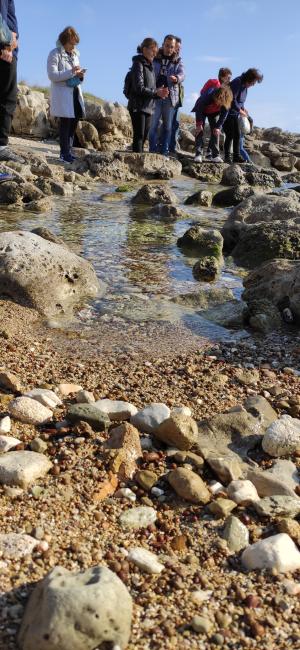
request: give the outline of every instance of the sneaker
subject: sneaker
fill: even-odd
[[[212,153],[210,153],[208,152],[205,157],[205,160],[210,161],[212,160]]]
[[[211,162],[218,163],[223,163],[223,159],[219,156],[215,156],[217,157],[212,157],[211,160]]]
[[[16,154],[8,147],[5,147],[1,148],[0,146],[0,161],[10,161],[18,163],[23,163],[26,161],[22,157]]]
[[[230,156],[225,156],[224,161],[226,164],[232,164],[232,160]]]
[[[60,161],[68,163],[72,163],[75,158],[71,155],[70,154],[68,155],[60,155]]]
[[[7,181],[15,179],[13,178],[15,177],[11,174],[7,173],[2,172],[4,173],[0,173],[0,183],[3,182]]]
[[[201,163],[202,161],[202,155],[200,154],[196,155],[194,158],[194,162],[198,162]]]

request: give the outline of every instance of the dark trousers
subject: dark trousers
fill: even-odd
[[[240,155],[240,132],[238,116],[228,116],[223,126],[223,129],[226,137],[225,138],[224,148],[225,154],[225,158],[230,157],[231,147],[233,141],[233,156],[238,158]]]
[[[74,136],[78,121],[78,118],[60,118],[60,130],[59,134],[60,140],[60,150],[61,156],[69,156],[71,152],[71,149],[73,145]]]
[[[11,64],[0,59],[0,146],[4,146],[7,145],[10,131],[13,114],[16,106],[17,94],[17,63],[14,56]]]
[[[208,150],[211,151],[213,157],[219,156],[219,135],[214,135],[213,131],[216,127],[219,115],[220,114],[215,114],[211,115],[207,115],[211,131],[211,133]],[[196,155],[203,154],[204,138],[204,127],[203,131],[199,133],[196,137]]]
[[[172,124],[172,129],[169,150],[170,153],[175,153],[176,151],[176,147],[178,139],[179,133],[179,127],[180,125],[178,117],[179,110],[179,106],[175,109]]]
[[[132,151],[138,153],[143,153],[145,143],[148,137],[150,127],[151,119],[151,115],[140,111],[131,111],[130,113],[132,122],[133,132],[133,136]]]

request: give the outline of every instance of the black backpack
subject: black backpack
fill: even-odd
[[[130,98],[132,91],[132,69],[130,68],[128,72],[126,74],[124,81],[123,93],[127,99],[131,99]]]

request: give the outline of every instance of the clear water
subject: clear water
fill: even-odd
[[[82,255],[92,263],[98,276],[108,287],[103,298],[83,306],[76,319],[83,326],[96,326],[98,320],[114,317],[133,322],[154,321],[164,321],[184,324],[199,334],[213,338],[227,336],[224,328],[205,318],[197,307],[187,306],[174,302],[177,296],[195,292],[204,286],[193,278],[192,267],[198,258],[185,255],[177,246],[176,241],[194,222],[206,227],[220,228],[226,218],[226,210],[202,208],[183,205],[185,198],[202,187],[208,189],[206,185],[192,179],[182,179],[170,183],[179,200],[179,205],[189,216],[173,223],[154,216],[149,217],[145,211],[138,211],[131,204],[131,199],[137,189],[132,192],[121,194],[115,192],[115,187],[104,184],[97,185],[92,192],[78,192],[72,197],[57,197],[52,212],[46,215],[37,215],[32,213],[0,211],[0,227],[1,231],[19,229],[30,230],[38,226],[45,226],[58,235],[77,253]],[[240,299],[242,287],[242,270],[227,262],[220,278],[214,285],[232,290],[235,298]]]

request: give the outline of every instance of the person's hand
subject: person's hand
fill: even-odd
[[[79,66],[75,66],[72,68],[72,72],[74,76],[79,76],[79,75],[81,72],[81,67]]]
[[[12,32],[12,40],[10,45],[11,49],[12,50],[16,49],[18,46],[17,34],[14,32]]]
[[[213,131],[213,135],[217,137],[218,136],[220,135],[220,129],[218,128],[214,128]]]
[[[202,124],[198,124],[197,126],[196,124],[196,136],[200,134],[202,131],[203,133],[203,126]]]
[[[247,117],[248,113],[246,109],[240,109],[240,115],[241,115],[245,117]]]
[[[164,87],[160,88],[159,87],[156,91],[157,96],[163,99],[167,97],[168,97],[169,93],[169,89]]]
[[[173,75],[172,76],[171,74],[170,79],[174,84],[178,83],[178,80],[177,76]]]
[[[1,52],[0,59],[8,63],[12,63],[13,58],[13,54],[11,50],[7,49],[3,49]]]

